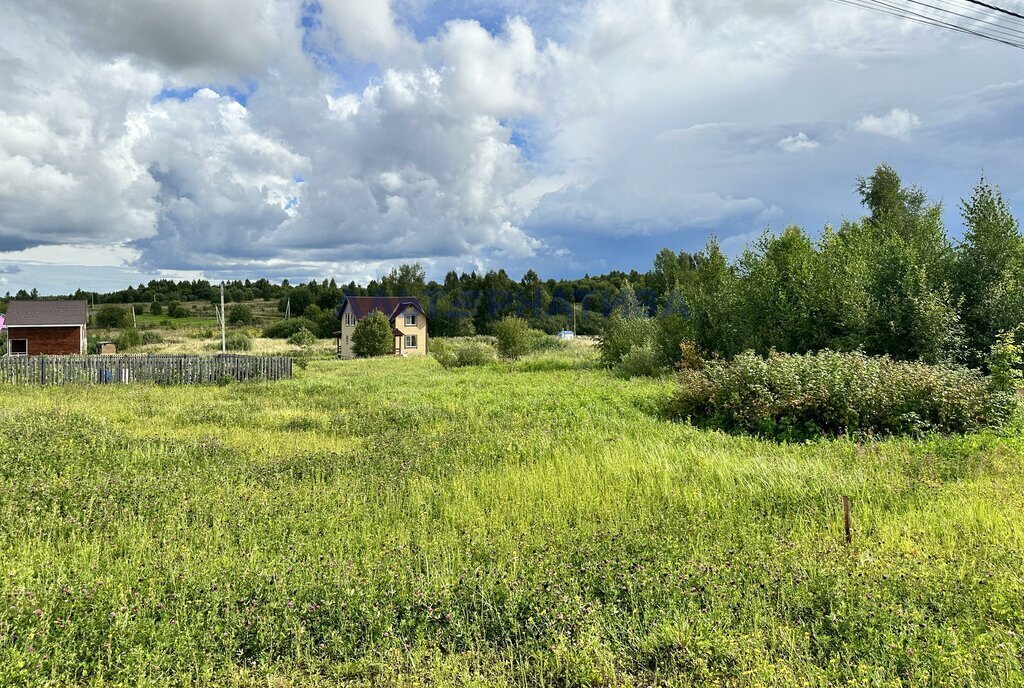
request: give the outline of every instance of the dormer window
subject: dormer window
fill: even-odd
[[[417,316],[414,312],[413,314],[405,314],[404,318],[405,326],[417,326]]]

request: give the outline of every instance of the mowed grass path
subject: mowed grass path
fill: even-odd
[[[673,381],[622,381],[594,368],[589,353],[576,353],[446,372],[431,360],[317,361],[289,383],[196,387],[0,388],[0,686],[15,685],[594,685],[1022,685],[1024,614],[1024,446],[1021,429],[962,438],[779,445],[695,430],[659,417]],[[840,500],[844,493],[853,497],[854,543],[843,544]]]

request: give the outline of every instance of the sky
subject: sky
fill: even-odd
[[[798,223],[812,233],[863,213],[854,190],[856,179],[886,161],[942,205],[951,235],[962,233],[957,205],[983,175],[1000,188],[1013,209],[1024,208],[1024,52],[971,37],[907,23],[824,0],[505,0],[105,0],[0,0],[0,291],[37,288],[43,294],[114,290],[156,278],[368,281],[402,262],[419,261],[436,280],[450,270],[504,269],[515,279],[531,267],[545,278],[648,268],[660,247],[697,252],[713,234],[733,256],[761,234]]]

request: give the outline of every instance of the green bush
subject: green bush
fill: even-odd
[[[227,323],[233,325],[243,325],[254,324],[257,320],[255,314],[250,306],[243,304],[237,304],[230,307],[227,311]]]
[[[164,337],[158,332],[150,330],[141,332],[141,344],[145,345],[161,343],[164,341]]]
[[[1017,343],[1014,334],[1009,332],[1003,332],[997,335],[996,343],[992,346],[988,360],[988,366],[993,388],[1000,391],[1015,393],[1022,380],[1022,358],[1024,358],[1024,347]]]
[[[126,328],[113,340],[119,352],[143,345],[143,337],[137,329],[133,328]]]
[[[394,353],[394,338],[392,326],[385,315],[378,311],[374,311],[357,323],[352,335],[352,351],[358,357],[371,357],[388,355]]]
[[[172,318],[183,318],[188,316],[188,312],[182,304],[176,301],[169,303],[167,310],[168,315]]]
[[[635,349],[649,347],[653,347],[656,332],[655,323],[652,319],[640,317],[624,317],[615,313],[607,322],[599,343],[599,347],[602,361],[606,367],[613,368],[617,366],[625,356]]]
[[[288,339],[302,329],[312,332],[317,331],[317,324],[305,318],[292,318],[287,320],[282,320],[264,328],[263,332],[263,336],[267,338],[282,339]]]
[[[150,304],[149,310],[151,314],[155,316],[162,315],[163,311],[163,307],[161,303],[155,301]]]
[[[317,339],[316,334],[305,328],[301,328],[289,337],[287,341],[291,344],[304,347],[316,343]]]
[[[438,341],[432,344],[432,355],[445,368],[476,366],[484,365],[495,360],[497,353],[493,345],[477,341],[449,342]]]
[[[227,333],[225,341],[225,348],[229,351],[248,351],[252,349],[252,340],[250,336],[244,332],[237,331]]]
[[[890,357],[869,357],[863,353],[824,352],[802,355],[772,353],[765,359],[749,351],[730,361],[707,361],[701,369],[680,371],[680,387],[671,404],[670,413],[699,425],[734,432],[744,432],[781,440],[801,440],[819,436],[912,434],[928,432],[964,433],[1005,422],[1015,406],[1014,394],[996,390],[980,372],[956,366],[893,361]]]
[[[514,360],[530,352],[533,336],[526,320],[518,317],[509,316],[502,319],[495,324],[493,329],[497,342],[497,351],[501,357]]]
[[[659,353],[651,343],[640,345],[635,345],[624,355],[615,368],[617,374],[627,378],[638,377],[654,377],[664,370],[660,360]]]
[[[95,317],[96,325],[101,328],[120,328],[127,327],[131,321],[129,310],[119,306],[109,304],[101,307]]]
[[[528,351],[531,353],[563,349],[567,347],[567,343],[555,336],[541,330],[531,329],[527,333],[527,339]]]

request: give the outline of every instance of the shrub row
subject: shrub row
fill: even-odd
[[[888,357],[871,357],[860,353],[825,352],[801,355],[772,353],[765,359],[749,351],[729,361],[709,361],[698,369],[680,371],[680,387],[671,404],[671,413],[703,427],[750,433],[779,440],[802,440],[818,436],[911,434],[930,432],[964,433],[1004,422],[1015,407],[1015,394],[993,388],[980,372],[952,365],[897,362]]]
[[[451,368],[484,365],[496,359],[497,352],[494,346],[483,341],[469,340],[452,340],[436,339],[431,342],[431,352],[435,359],[445,368]]]

